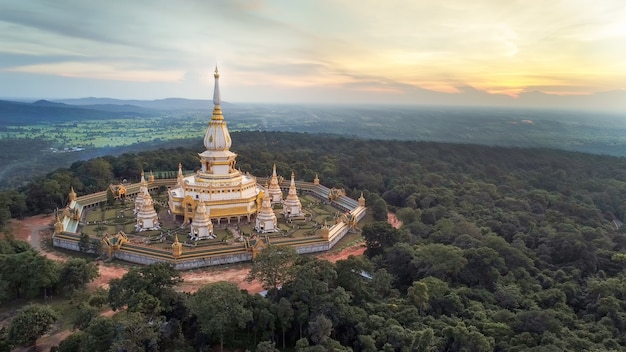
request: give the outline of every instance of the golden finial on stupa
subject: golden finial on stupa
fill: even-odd
[[[69,194],[69,199],[71,201],[69,202],[74,201],[77,199],[77,195],[74,190],[73,186],[72,186]]]
[[[181,256],[182,254],[182,243],[179,242],[178,237],[179,236],[175,235],[175,240],[173,244],[172,245],[172,254],[174,258],[177,258]]]

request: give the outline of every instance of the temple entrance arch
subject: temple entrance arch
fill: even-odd
[[[195,216],[196,202],[190,195],[188,195],[182,200],[181,205],[183,209],[183,214],[184,216],[183,223],[187,223],[190,220]]]

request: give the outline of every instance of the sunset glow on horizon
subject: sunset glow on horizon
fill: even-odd
[[[66,97],[105,96],[119,98],[152,99],[169,97],[208,98],[211,89],[212,71],[217,63],[225,78],[222,82],[225,100],[247,102],[358,102],[379,99],[381,103],[410,103],[423,94],[440,93],[465,94],[476,91],[489,95],[514,96],[535,91],[558,95],[583,95],[626,89],[626,3],[618,0],[599,1],[585,0],[553,2],[537,1],[373,1],[236,1],[222,2],[192,1],[170,2],[134,1],[83,2],[69,0],[51,1],[4,1],[0,15],[0,78],[4,83],[0,89],[0,97]]]

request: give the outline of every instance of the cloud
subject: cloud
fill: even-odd
[[[172,70],[168,71],[164,70],[142,70],[124,67],[117,67],[114,65],[107,65],[99,63],[77,62],[66,62],[30,65],[13,67],[4,71],[36,74],[55,75],[66,77],[83,78],[88,78],[102,80],[114,80],[138,82],[171,82],[180,81],[184,75],[184,72]]]
[[[293,96],[297,91],[309,99],[326,90],[336,90],[338,100],[343,93],[347,99],[379,93],[384,97],[408,97],[418,89],[461,94],[461,87],[470,86],[482,91],[513,96],[534,90],[567,94],[577,94],[626,88],[626,45],[626,6],[620,0],[566,2],[478,0],[474,1],[404,0],[389,2],[375,0],[264,1],[259,0],[159,2],[145,0],[93,2],[73,0],[6,2],[0,14],[0,69],[18,79],[20,74],[91,78],[101,81],[176,82],[189,92],[201,85],[211,86],[210,71],[216,61],[229,78],[222,83],[240,100],[253,100],[260,96]]]

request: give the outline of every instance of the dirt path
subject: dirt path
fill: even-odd
[[[66,257],[54,252],[43,249],[41,244],[43,239],[52,235],[52,225],[54,221],[54,217],[51,215],[38,215],[20,220],[12,219],[10,225],[13,236],[17,239],[28,242],[32,247],[50,259],[54,260],[63,261],[67,260]]]
[[[398,229],[403,225],[402,221],[400,221],[394,213],[389,212],[388,214],[387,212],[387,219],[388,223],[392,225],[394,228]]]

